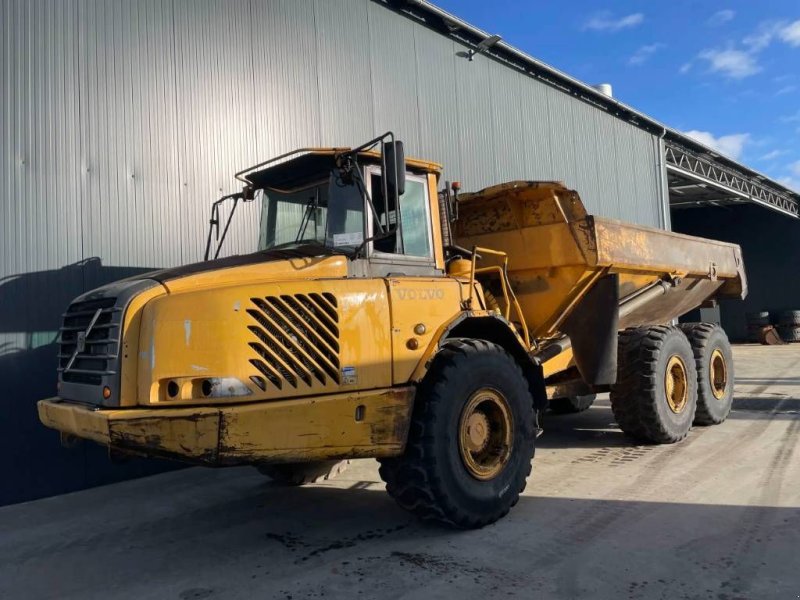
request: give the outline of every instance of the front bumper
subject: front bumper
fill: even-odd
[[[294,400],[262,402],[236,405],[163,408],[99,409],[56,398],[38,401],[38,414],[42,423],[65,434],[94,441],[115,450],[148,456],[169,458],[213,466],[275,462],[301,462],[338,458],[359,458],[397,456],[404,451],[415,389],[410,386],[346,394],[339,394]]]

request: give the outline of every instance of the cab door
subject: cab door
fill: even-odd
[[[381,225],[397,226],[395,233],[369,243],[369,260],[373,273],[383,272],[388,292],[391,317],[391,329],[393,364],[393,381],[394,385],[406,383],[419,362],[438,328],[458,314],[461,304],[461,287],[457,281],[446,277],[436,264],[433,226],[434,216],[431,202],[430,181],[427,175],[406,174],[405,192],[400,198],[400,223],[395,223],[395,207],[386,205],[383,200],[380,168],[371,168],[366,170],[366,182]],[[372,218],[370,236],[377,229]]]

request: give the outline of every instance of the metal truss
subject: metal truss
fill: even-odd
[[[750,176],[719,164],[710,159],[699,156],[679,146],[665,141],[665,154],[667,169],[684,174],[694,179],[698,179],[717,188],[728,192],[740,198],[764,205],[796,218],[800,218],[800,207],[797,199],[793,198],[791,193],[779,190],[763,183],[758,175]]]

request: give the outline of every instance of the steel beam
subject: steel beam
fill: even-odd
[[[710,185],[720,190],[730,193],[738,198],[760,204],[795,218],[800,218],[800,207],[797,201],[788,194],[782,191],[767,185],[751,176],[736,171],[728,167],[724,167],[710,159],[699,155],[667,141],[665,155],[668,171],[681,174],[693,180]]]

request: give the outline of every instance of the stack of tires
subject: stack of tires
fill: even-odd
[[[749,312],[746,316],[748,341],[757,343],[761,342],[762,337],[761,335],[763,328],[770,325],[770,314],[766,311],[762,311],[758,312]]]
[[[777,316],[777,329],[780,336],[785,342],[800,342],[800,310],[788,310],[779,312]]]

